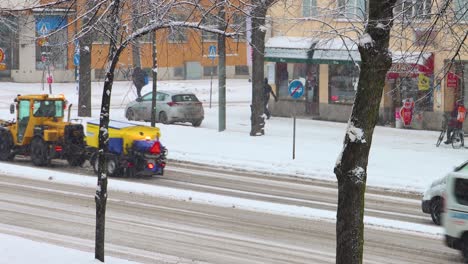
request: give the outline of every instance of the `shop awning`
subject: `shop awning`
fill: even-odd
[[[293,37],[283,37],[273,37],[269,39],[265,45],[265,61],[280,62],[303,63],[311,63],[313,51],[312,52],[313,47],[317,42],[311,38]]]
[[[313,63],[320,64],[343,64],[360,62],[360,55],[357,46],[357,44],[347,39],[326,39],[322,40],[319,40],[314,47],[313,59]]]
[[[431,75],[434,70],[434,58],[433,53],[429,52],[406,52],[396,51],[392,53],[392,65],[387,74],[387,78],[392,79],[398,78],[401,74],[409,77],[413,77],[421,73],[427,75]]]
[[[339,39],[318,39],[298,37],[273,37],[268,40],[265,46],[265,61],[280,62],[324,64],[340,64],[360,62],[360,56],[356,44],[351,41]]]

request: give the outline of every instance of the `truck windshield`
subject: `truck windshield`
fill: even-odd
[[[34,101],[33,109],[33,113],[34,117],[63,117],[63,101],[58,100],[44,100],[40,101]]]

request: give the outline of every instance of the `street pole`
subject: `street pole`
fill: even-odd
[[[211,60],[212,61],[211,66],[211,72],[210,87],[210,96],[209,107],[211,110],[212,100],[212,87],[213,75],[214,59],[213,57]]]
[[[218,61],[218,74],[219,100],[218,98],[219,104],[219,111],[218,109],[219,117],[219,121],[218,119],[219,127],[219,132],[225,131],[226,127],[226,56],[225,35],[220,33],[218,36],[218,52],[219,56]],[[225,8],[224,4],[220,6],[219,15],[221,22],[219,26],[220,30],[225,31],[226,27],[225,23],[226,17]]]

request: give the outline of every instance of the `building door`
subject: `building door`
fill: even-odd
[[[307,64],[307,71],[306,88],[305,92],[306,110],[306,114],[314,116],[319,116],[319,64]]]

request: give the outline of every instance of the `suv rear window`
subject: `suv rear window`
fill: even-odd
[[[180,94],[178,95],[174,95],[172,98],[173,102],[191,102],[189,101],[197,102],[199,101],[197,97],[195,95],[191,94]]]

